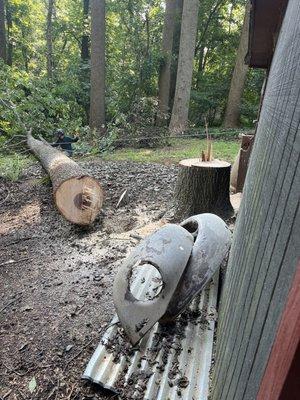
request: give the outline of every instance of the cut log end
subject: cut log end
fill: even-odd
[[[103,201],[103,191],[98,181],[91,177],[87,176],[75,177],[68,179],[61,183],[54,193],[54,197],[56,205],[59,210],[66,219],[71,222],[80,225],[90,225],[95,219],[101,209]]]
[[[209,161],[203,161],[197,158],[193,158],[195,159],[189,159],[181,160],[179,163],[180,166],[191,167],[213,168],[230,168],[231,164],[225,161],[222,161],[217,159]]]

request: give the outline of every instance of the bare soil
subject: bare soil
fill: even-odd
[[[115,274],[124,257],[137,242],[139,238],[164,222],[161,218],[170,207],[177,171],[177,167],[154,164],[144,164],[128,162],[103,162],[97,160],[81,163],[91,174],[100,180],[106,194],[103,210],[91,228],[84,229],[71,225],[60,216],[53,203],[51,186],[45,182],[45,175],[38,163],[28,168],[20,180],[14,183],[0,180],[0,345],[0,399],[110,399],[110,394],[98,387],[82,380],[81,376],[88,361],[100,340],[102,333],[114,314],[112,295],[112,286]],[[124,189],[128,189],[128,204],[116,209],[117,202]]]

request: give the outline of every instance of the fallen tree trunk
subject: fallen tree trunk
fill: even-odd
[[[229,195],[230,173],[231,165],[224,161],[215,160],[211,161],[201,161],[198,159],[186,159],[179,162],[179,170],[175,194],[175,215],[177,219],[186,218],[193,215],[207,212],[216,214],[223,218],[227,218],[233,214],[233,209],[230,200]]]
[[[29,132],[27,135],[27,144],[30,149],[40,161],[44,168],[48,173],[52,182],[54,201],[59,211],[68,221],[80,225],[89,225],[94,221],[101,208],[103,201],[103,192],[100,183],[94,178],[88,175],[88,173],[75,162],[60,151],[54,148],[47,142],[35,139]]]

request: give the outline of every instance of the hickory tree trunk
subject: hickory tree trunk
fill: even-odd
[[[36,140],[29,132],[27,135],[27,145],[40,161],[44,168],[48,173],[52,182],[53,189],[54,201],[58,209],[67,220],[78,225],[89,225],[94,221],[100,210],[103,202],[103,192],[100,184],[96,179],[92,177],[82,168],[75,162],[68,157],[63,153],[44,141]]]
[[[55,4],[55,0],[49,0],[48,3],[47,19],[46,34],[47,54],[47,74],[48,78],[52,78],[53,74],[53,34],[52,24],[54,8]]]
[[[6,38],[5,19],[5,11],[4,0],[0,0],[0,59],[1,57],[3,61],[6,62]]]
[[[170,124],[169,128],[171,132],[181,132],[185,130],[187,126],[190,95],[192,79],[193,66],[197,29],[199,4],[199,0],[185,0],[183,4],[179,56],[178,63],[176,87],[175,95]]]
[[[173,38],[175,25],[176,7],[176,2],[173,0],[166,0],[166,4],[162,44],[162,52],[163,58],[159,78],[159,92],[158,96],[159,104],[159,112],[157,120],[157,125],[165,125],[167,121],[169,110],[170,89],[171,69],[172,54],[173,42]]]
[[[230,89],[228,97],[224,121],[224,127],[229,128],[235,128],[239,127],[240,123],[240,110],[242,97],[245,84],[248,67],[245,63],[245,58],[248,48],[249,27],[250,5],[249,1],[246,6],[245,15],[241,36],[239,46],[237,52],[236,61],[231,81]]]
[[[181,25],[182,14],[183,4],[183,0],[175,0],[175,14],[174,31],[173,35],[172,54],[170,80],[169,108],[172,111],[174,101],[176,86],[177,75],[178,61],[180,41]]]
[[[90,104],[90,127],[96,129],[98,132],[103,133],[105,128],[105,0],[91,0],[91,81]]]
[[[175,192],[175,215],[176,219],[183,219],[193,215],[207,212],[216,214],[224,218],[230,217],[233,212],[233,208],[230,202],[229,191],[231,165],[224,161],[215,160],[211,161],[201,161],[198,159],[186,159],[179,162],[179,170]]]

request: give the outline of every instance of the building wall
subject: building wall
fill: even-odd
[[[244,189],[244,196],[234,235],[233,243],[222,295],[217,340],[216,366],[213,379],[212,400],[248,400],[256,398],[294,275],[299,256],[300,238],[299,194],[300,190],[300,170],[299,166],[300,142],[300,0],[290,0],[281,29],[271,67],[257,131],[256,138]]]

